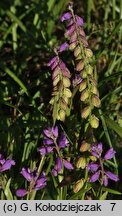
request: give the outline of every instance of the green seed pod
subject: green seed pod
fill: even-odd
[[[78,57],[81,52],[81,50],[79,46],[77,46],[74,51],[74,56],[77,57]]]
[[[77,64],[76,69],[78,71],[79,71],[83,70],[84,66],[84,62],[82,60]]]
[[[90,144],[88,143],[84,140],[85,141],[82,141],[80,148],[80,152],[85,152],[89,150],[90,148]]]
[[[98,128],[99,124],[99,120],[94,114],[91,116],[90,123],[92,128]]]
[[[93,54],[92,50],[87,48],[85,51],[86,55],[86,57],[90,58],[94,55]]]
[[[92,155],[88,157],[94,162],[98,161],[96,160],[98,159],[94,156]]]
[[[65,111],[63,109],[59,111],[58,115],[58,119],[62,121],[66,120],[65,119]]]
[[[101,102],[98,96],[94,95],[93,97],[92,95],[92,104],[96,107],[100,107],[101,103]]]
[[[85,79],[81,82],[79,89],[80,92],[84,90],[87,86],[87,83]]]
[[[80,168],[85,169],[87,162],[86,158],[84,157],[80,157],[77,162],[76,165],[77,168]]]
[[[87,74],[92,75],[93,73],[93,67],[90,65],[89,64],[86,68],[86,70]]]
[[[85,101],[89,96],[89,94],[88,89],[85,89],[81,94],[80,100],[83,101]]]
[[[74,193],[77,193],[84,185],[84,179],[81,179],[76,182],[75,183],[73,189]]]
[[[81,112],[81,114],[82,118],[86,119],[89,115],[91,110],[92,109],[88,106],[84,108]]]
[[[54,78],[53,82],[53,86],[56,86],[60,80],[60,76],[58,75]]]
[[[68,98],[70,98],[72,95],[71,91],[67,88],[64,88],[64,90],[63,94]]]
[[[71,84],[70,80],[68,79],[70,78],[64,77],[63,78],[63,84],[65,87],[69,87]]]

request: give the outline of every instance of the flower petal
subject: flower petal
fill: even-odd
[[[119,177],[113,173],[109,171],[105,171],[106,176],[110,179],[116,182],[119,181]]]
[[[105,187],[108,185],[108,177],[105,175],[103,179],[103,183]]]
[[[21,174],[23,175],[26,180],[30,182],[32,179],[32,174],[30,173],[30,169],[28,169],[22,168]]]
[[[52,171],[53,175],[56,176],[57,176],[60,171],[62,168],[62,162],[61,158],[58,157],[56,161],[56,164],[53,170]]]
[[[67,139],[65,134],[63,133],[62,132],[58,145],[59,147],[64,148],[67,146],[69,146],[69,142],[68,139]]]
[[[72,17],[71,13],[67,12],[68,13],[64,13],[61,17],[61,22],[65,22],[63,21],[68,20]]]
[[[59,49],[59,53],[63,52],[64,51],[68,48],[69,48],[69,44],[66,42],[62,44]]]
[[[93,174],[89,180],[89,182],[94,182],[98,180],[100,175],[100,171],[96,172],[95,174]]]
[[[92,163],[92,162],[88,164],[88,170],[95,172],[97,171],[100,165],[95,163]]]
[[[47,65],[49,66],[53,66],[51,65],[53,64],[58,61],[58,60],[57,56],[56,56],[52,58]]]
[[[0,172],[2,172],[6,170],[9,170],[13,164],[14,165],[15,165],[15,161],[10,159],[9,159],[7,160],[6,160],[2,166],[0,168]]]
[[[73,165],[68,161],[63,159],[65,169],[66,168],[67,169],[72,169],[70,170],[74,169]]]
[[[54,126],[56,127],[52,127],[52,132],[56,139],[58,136],[58,126]]]
[[[76,15],[75,14],[77,25],[79,26],[83,26],[84,24],[84,22],[82,18]]]
[[[44,139],[43,143],[47,145],[53,144],[55,142],[53,140],[48,138],[44,138]]]
[[[21,197],[25,196],[28,192],[27,190],[23,189],[18,189],[16,192],[16,196]]]
[[[115,152],[113,148],[110,148],[106,153],[104,157],[105,160],[108,160],[113,158],[116,152],[116,150]]]

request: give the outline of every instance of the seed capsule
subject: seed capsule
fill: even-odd
[[[77,46],[74,51],[74,56],[77,57],[78,57],[78,56],[81,52],[81,50],[79,46]]]
[[[74,185],[73,189],[74,193],[76,193],[83,187],[84,183],[84,179],[81,179],[77,181]]]
[[[80,100],[83,101],[85,101],[89,96],[88,89],[85,89],[81,94]]]
[[[65,111],[64,110],[60,110],[58,115],[59,119],[59,120],[64,121],[65,119]]]
[[[79,89],[80,92],[84,90],[87,86],[87,83],[85,79],[81,82]]]
[[[89,64],[86,68],[86,70],[87,74],[92,75],[93,73],[93,67],[90,65]]]
[[[99,93],[97,87],[94,85],[92,85],[91,88],[91,92],[96,95],[99,96]]]
[[[96,107],[100,107],[101,103],[101,102],[98,96],[94,95],[93,97],[92,95],[92,104]]]
[[[85,157],[80,157],[77,162],[76,165],[77,168],[80,168],[85,169],[87,162]]]
[[[82,60],[77,64],[76,69],[78,71],[79,71],[83,70],[84,66],[84,62]]]
[[[91,110],[92,109],[88,106],[84,108],[81,112],[81,114],[82,118],[86,119],[89,115]]]
[[[80,148],[80,152],[85,152],[89,150],[90,146],[90,144],[88,144],[85,140],[83,141],[82,142]]]
[[[70,78],[64,77],[63,78],[63,84],[65,87],[69,87],[71,84],[70,80],[68,79]]]
[[[70,90],[68,88],[64,88],[64,92],[63,92],[66,97],[69,98],[73,95],[72,94]]]
[[[87,57],[90,58],[94,55],[93,54],[92,50],[87,48],[85,51]]]
[[[99,120],[94,114],[91,116],[90,123],[92,128],[98,128],[99,124]]]

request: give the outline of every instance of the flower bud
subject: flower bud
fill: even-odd
[[[93,54],[92,50],[87,48],[85,51],[86,55],[86,57],[90,58],[94,55]]]
[[[98,96],[94,95],[93,97],[92,95],[92,104],[96,107],[100,107],[101,103],[101,102]]]
[[[80,85],[79,90],[80,92],[84,90],[86,88],[87,84],[86,80],[83,80]]]
[[[84,66],[84,62],[82,60],[77,64],[76,69],[78,71],[79,71],[83,70]]]
[[[75,183],[73,189],[74,193],[76,193],[83,187],[84,183],[84,179],[81,179],[76,182]]]
[[[71,84],[70,80],[68,79],[70,78],[64,77],[63,78],[63,84],[65,87],[69,87]]]
[[[58,119],[62,121],[66,120],[65,119],[65,111],[64,110],[60,110],[58,115]]]
[[[89,115],[91,110],[92,109],[88,106],[84,108],[81,112],[81,114],[82,118],[86,119]]]
[[[73,95],[72,94],[70,90],[68,88],[64,88],[64,92],[63,92],[66,97],[69,98]]]
[[[80,157],[77,162],[76,165],[77,168],[80,168],[85,169],[87,162],[85,157]]]
[[[80,152],[85,152],[89,150],[90,146],[89,142],[88,144],[85,140],[83,141],[82,142],[80,148]]]
[[[92,128],[98,128],[99,124],[99,120],[94,114],[91,116],[90,123]]]
[[[89,96],[89,94],[88,89],[85,89],[81,94],[80,100],[83,101],[85,101]]]

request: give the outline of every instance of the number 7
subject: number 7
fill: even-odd
[[[116,203],[109,203],[113,206],[112,207],[111,211],[113,211],[114,207],[115,207]]]

